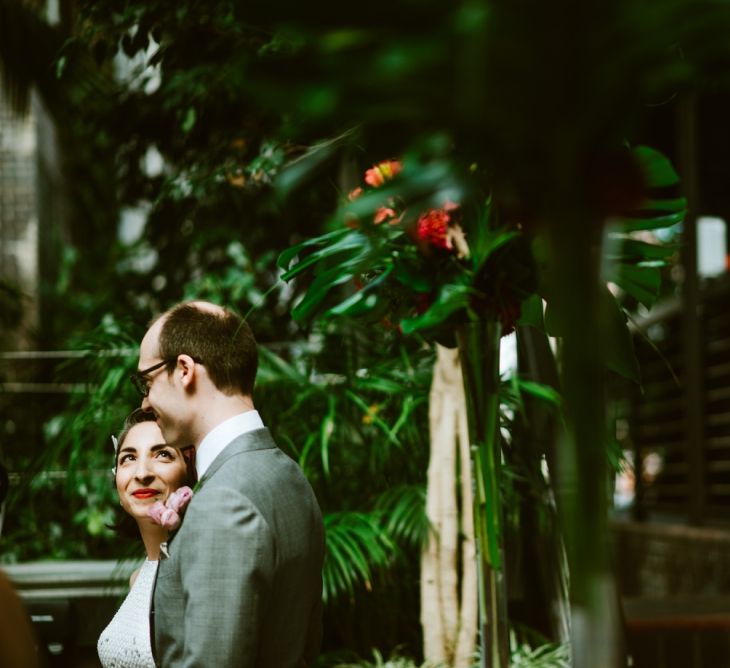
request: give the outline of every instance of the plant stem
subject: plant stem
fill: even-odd
[[[479,570],[479,590],[482,667],[487,668],[507,668],[509,651],[506,593],[503,563],[501,487],[501,454],[499,424],[499,360],[501,325],[495,318],[479,318],[457,329],[457,338],[464,382],[470,441],[472,446],[475,495],[474,506],[474,518]]]

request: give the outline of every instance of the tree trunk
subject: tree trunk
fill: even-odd
[[[460,668],[469,668],[475,647],[476,627],[476,587],[473,532],[471,525],[471,472],[462,379],[459,366],[458,353],[439,346],[430,396],[429,412],[431,443],[426,510],[431,528],[428,543],[422,555],[421,570],[421,618],[424,635],[424,657],[432,663],[442,662]],[[458,504],[456,487],[468,480],[468,494],[461,490],[462,502]],[[459,601],[459,562],[462,562],[461,597]],[[460,541],[460,530],[465,528],[465,537]]]
[[[454,631],[458,614],[456,555],[456,546],[458,527],[454,475],[456,470],[455,449],[456,418],[452,395],[449,391],[450,379],[453,375],[453,364],[439,346],[429,400],[429,417],[431,441],[426,508],[431,529],[428,544],[422,558],[422,623],[424,631],[424,653],[427,660],[435,662],[450,662],[453,651]]]

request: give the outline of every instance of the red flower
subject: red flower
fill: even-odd
[[[399,161],[391,160],[381,162],[365,172],[364,180],[369,185],[373,187],[378,187],[387,181],[393,178],[402,170],[402,166]]]
[[[361,195],[363,191],[362,187],[357,186],[359,187],[354,188],[348,195],[348,200],[351,202]]]
[[[430,293],[416,293],[414,300],[414,304],[416,312],[420,315],[426,312],[431,306],[434,300],[434,294]]]
[[[447,250],[452,250],[453,246],[448,233],[448,229],[450,220],[450,216],[444,209],[432,209],[424,214],[418,219],[417,226],[417,235],[419,239],[439,248]]]

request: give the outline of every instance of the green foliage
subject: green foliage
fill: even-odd
[[[512,634],[511,639],[512,649],[509,664],[510,668],[569,668],[571,664],[569,647],[564,645],[545,644],[533,648],[528,643],[517,643],[515,634]],[[420,663],[395,651],[386,659],[380,651],[373,649],[373,661],[363,660],[354,662],[334,663],[332,668],[449,668],[448,664],[428,662]],[[480,664],[476,656],[473,666],[477,668]]]
[[[402,171],[398,162],[386,162],[371,168],[366,176],[385,168],[390,175],[390,165],[398,166],[391,176],[362,192],[362,187],[332,218],[340,228],[290,248],[279,257],[279,265],[286,270],[282,278],[287,281],[305,274],[311,277],[305,295],[292,314],[299,319],[345,316],[372,322],[384,320],[407,334],[418,331],[438,338],[471,314],[493,313],[511,327],[515,300],[525,298],[534,287],[534,271],[521,271],[529,262],[529,256],[521,250],[516,230],[499,224],[488,205],[482,209],[471,206],[461,207],[452,201],[464,192],[474,190],[476,184],[459,179],[443,159],[426,160],[411,156],[404,160]]]
[[[323,598],[325,602],[344,593],[354,599],[356,583],[362,583],[368,589],[372,588],[373,574],[371,565],[383,569],[388,567],[393,557],[395,546],[384,531],[379,516],[370,514],[353,512],[331,513],[325,516],[325,526],[327,546],[325,565],[323,571]]]
[[[359,592],[372,590],[408,547],[424,537],[423,485],[428,455],[426,420],[426,401],[433,356],[429,350],[407,345],[386,330],[372,332],[332,326],[318,330],[307,346],[293,346],[277,353],[262,348],[261,367],[257,384],[257,402],[280,444],[298,461],[315,488],[326,516],[327,550],[324,572],[324,600],[331,602],[343,597],[353,601]]]
[[[449,668],[443,664],[435,664],[431,662],[418,663],[411,659],[400,655],[394,652],[387,660],[379,650],[373,648],[373,661],[362,660],[357,662],[339,663],[335,664],[333,668]]]
[[[512,655],[510,661],[510,668],[568,668],[572,665],[569,648],[565,646],[545,645],[533,649],[529,647],[523,646],[517,649]]]
[[[284,269],[283,280],[305,279],[306,292],[292,313],[298,319],[345,317],[371,322],[385,321],[407,334],[418,331],[453,346],[453,328],[475,317],[497,317],[508,332],[523,306],[527,307],[522,323],[545,328],[553,336],[563,336],[565,324],[560,309],[552,308],[551,274],[553,270],[539,240],[533,241],[534,265],[522,226],[505,224],[489,199],[484,204],[465,202],[456,216],[453,203],[442,209],[428,209],[437,202],[451,202],[450,197],[471,196],[491,186],[468,172],[460,172],[449,164],[449,155],[426,161],[410,155],[403,164],[387,162],[374,166],[365,176],[387,169],[387,175],[361,193],[362,187],[342,205],[332,220],[338,227],[318,237],[305,240],[281,253],[278,263]],[[609,248],[604,260],[604,276],[641,304],[650,307],[660,295],[661,272],[675,252],[675,247],[639,240],[635,235],[681,222],[687,208],[685,199],[664,195],[678,182],[676,173],[665,156],[643,145],[619,155],[638,174],[631,201],[614,210],[606,235]],[[626,318],[609,291],[603,289],[601,313],[606,365],[625,377],[638,381],[639,377]],[[446,221],[435,238],[422,225],[425,216],[438,210]],[[543,324],[541,299],[548,300]],[[390,177],[390,165],[399,167]],[[297,174],[304,168],[298,163]]]
[[[128,541],[121,541],[107,526],[115,522],[114,512],[118,505],[111,473],[114,458],[110,435],[118,432],[125,416],[139,401],[126,377],[136,366],[136,342],[130,334],[136,330],[128,321],[120,322],[109,315],[82,340],[77,342],[86,352],[84,356],[71,358],[57,367],[58,380],[82,377],[86,382],[76,383],[67,405],[44,423],[42,437],[45,447],[39,452],[25,452],[13,462],[13,469],[22,472],[21,484],[12,487],[3,537],[14,549],[3,550],[4,561],[30,560],[44,558],[68,559],[81,558],[114,558],[128,553]],[[26,537],[28,531],[34,538]]]
[[[413,343],[385,343],[378,362],[373,332],[355,329],[351,339],[329,325],[314,330],[289,322],[293,306],[305,318],[329,308],[331,314],[380,319],[379,306],[395,296],[406,313],[397,319],[410,331],[434,330],[471,308],[484,285],[500,296],[502,286],[534,284],[529,252],[501,258],[514,274],[486,269],[507,247],[492,250],[490,242],[507,223],[529,234],[544,226],[565,225],[560,250],[564,258],[591,251],[603,219],[614,218],[609,249],[614,261],[603,274],[643,304],[651,304],[658,291],[656,265],[669,257],[636,233],[676,223],[684,207],[666,161],[643,148],[627,161],[623,141],[634,136],[643,109],[689,84],[726,77],[728,9],[721,3],[704,3],[702,13],[688,0],[607,3],[596,12],[573,6],[554,22],[555,6],[535,1],[520,7],[488,0],[453,4],[388,2],[386,22],[380,4],[363,6],[355,15],[341,4],[325,2],[238,3],[88,2],[76,3],[75,25],[49,31],[6,0],[0,0],[0,12],[15,19],[0,22],[0,58],[29,66],[10,83],[34,81],[62,128],[69,207],[67,237],[74,247],[51,275],[58,340],[94,328],[108,312],[116,323],[127,317],[137,324],[184,295],[231,299],[247,314],[262,343],[288,342],[263,363],[260,402],[281,443],[302,463],[327,511],[361,513],[374,521],[380,495],[390,487],[405,492],[392,530],[410,545],[419,537],[414,490],[425,468],[424,372],[431,359]],[[445,189],[461,202],[473,265],[459,267],[470,280],[442,280],[433,264],[419,270],[420,257],[399,229],[388,228],[387,248],[371,236],[336,227],[339,240],[351,236],[359,243],[313,260],[321,268],[308,286],[302,270],[294,287],[275,287],[278,275],[266,258],[321,233],[341,194],[355,184],[349,173],[393,154],[419,167],[385,193],[418,211],[442,204]],[[64,544],[56,529],[73,516],[76,529],[98,532],[104,512],[105,477],[82,473],[81,465],[106,469],[106,434],[134,402],[123,380],[125,360],[101,371],[93,396],[77,395],[65,417],[48,423],[45,461],[73,467],[74,486],[38,490],[57,512],[35,554],[88,554],[80,534],[67,529]],[[634,377],[621,311],[606,308],[599,326],[602,347],[615,369]],[[145,224],[136,240],[119,240],[118,214],[143,204]],[[413,300],[382,292],[394,286],[422,294],[435,293],[432,313],[412,313]],[[350,582],[354,588],[381,566],[358,557]],[[548,327],[578,329],[561,311],[549,313]],[[345,544],[366,552],[364,522]],[[362,198],[350,210],[361,217],[375,211],[375,201]],[[524,319],[540,325],[540,299],[533,299]],[[637,198],[637,185],[658,184],[648,198]],[[544,291],[551,268],[540,265],[540,293]],[[300,263],[322,248],[303,246]],[[159,172],[149,167],[153,155],[162,157]],[[358,277],[365,277],[361,291],[352,291]],[[307,288],[316,299],[298,301]],[[387,254],[399,243],[404,255]],[[483,222],[496,212],[494,228]]]
[[[636,165],[643,178],[644,195],[638,201],[638,205],[629,208],[608,225],[603,271],[605,279],[614,283],[625,292],[647,308],[651,308],[659,297],[662,280],[661,270],[678,250],[673,244],[648,243],[636,235],[673,226],[682,222],[687,210],[686,198],[672,196],[673,189],[677,187],[680,178],[667,158],[657,151],[646,146],[636,146],[632,152]]]
[[[427,542],[430,526],[425,512],[426,500],[426,491],[424,485],[398,485],[385,491],[377,500],[376,509],[381,513],[384,520],[384,531],[400,544],[408,545],[414,548],[419,552]]]

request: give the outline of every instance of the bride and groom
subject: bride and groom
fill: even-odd
[[[251,400],[257,365],[256,343],[248,325],[232,311],[204,302],[187,302],[172,308],[152,323],[141,343],[138,370],[131,379],[143,396],[141,411],[130,416],[117,444],[115,479],[122,507],[136,520],[148,557],[137,575],[127,599],[100,638],[98,648],[102,665],[129,668],[195,666],[221,668],[248,666],[270,668],[307,666],[316,658],[321,638],[321,601],[324,536],[321,513],[312,490],[297,464],[277,448]],[[185,452],[194,445],[198,482],[180,525],[172,492],[193,480]],[[169,518],[179,529],[170,532],[164,521]]]

